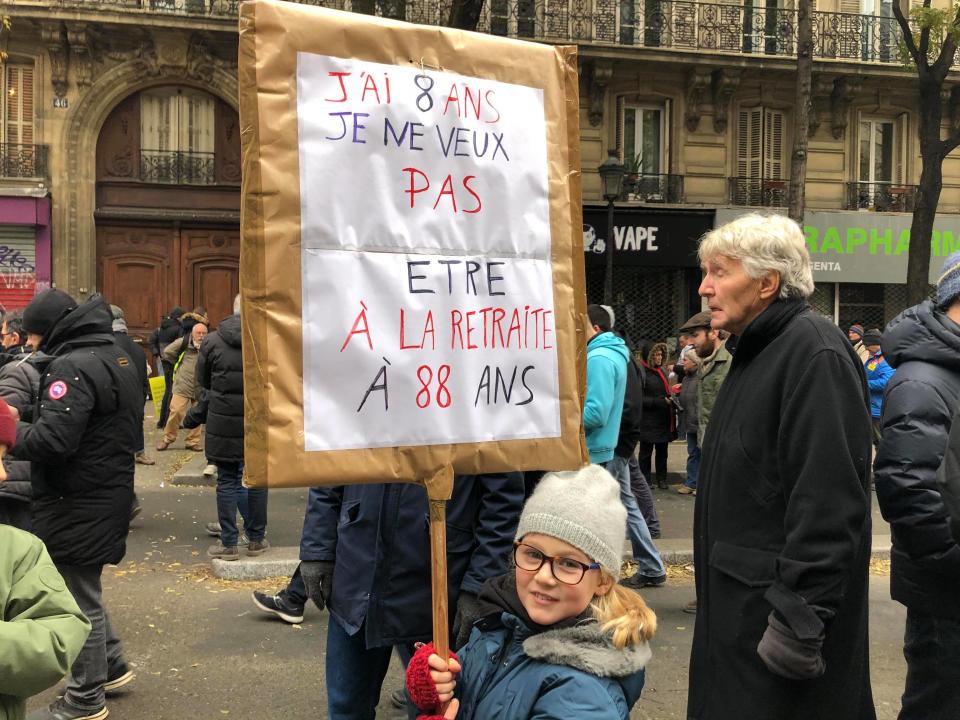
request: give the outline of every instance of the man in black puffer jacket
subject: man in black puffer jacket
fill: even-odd
[[[244,452],[244,412],[242,342],[239,300],[238,295],[233,306],[235,313],[222,321],[217,330],[206,337],[201,346],[196,368],[197,382],[207,391],[206,438],[205,452],[208,459],[217,466],[217,505],[222,541],[208,550],[208,556],[229,560],[237,559],[239,534],[236,524],[238,505],[241,501]],[[261,555],[269,546],[265,538],[267,515],[267,490],[250,487],[247,492],[247,511],[244,517],[245,529],[249,540],[247,555]]]
[[[937,305],[928,300],[903,312],[888,325],[882,339],[886,361],[897,370],[887,386],[883,408],[881,437],[875,465],[875,484],[880,507],[892,530],[891,597],[907,607],[904,653],[909,667],[899,720],[925,720],[960,717],[960,575],[960,547],[951,532],[949,516],[937,480],[937,471],[946,452],[952,421],[960,402],[960,252],[948,257],[938,287]]]
[[[34,533],[43,540],[57,568],[93,628],[72,669],[64,696],[46,709],[30,714],[31,720],[59,720],[105,716],[105,693],[133,679],[102,603],[101,573],[104,564],[118,564],[124,557],[132,502],[136,429],[143,402],[138,374],[131,359],[118,348],[112,335],[110,309],[99,295],[80,305],[60,290],[52,289],[38,294],[24,311],[23,323],[30,346],[53,357],[40,379],[38,398],[30,422],[17,423],[16,456],[31,461]]]

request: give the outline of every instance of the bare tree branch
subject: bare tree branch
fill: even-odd
[[[907,19],[903,14],[898,2],[894,2],[892,7],[894,15],[901,29],[905,44],[911,56],[919,68],[921,63],[919,51],[916,45],[914,36]]]

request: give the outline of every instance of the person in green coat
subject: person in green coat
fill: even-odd
[[[82,648],[91,628],[55,567],[42,541],[34,535],[0,523],[0,650],[0,720],[22,720],[25,716],[25,702],[27,698],[54,685],[64,677]],[[9,406],[0,398],[0,459],[15,442],[15,424]],[[0,483],[6,482],[6,473],[0,461]]]

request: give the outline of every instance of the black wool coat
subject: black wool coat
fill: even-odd
[[[243,368],[241,344],[241,323],[239,315],[231,315],[223,320],[216,331],[207,336],[201,346],[197,363],[196,373],[198,384],[207,390],[206,435],[205,454],[210,461],[228,463],[244,461],[244,421]]]
[[[642,416],[640,424],[640,440],[647,443],[662,443],[671,441],[676,437],[673,428],[673,408],[664,401],[667,397],[667,391],[657,370],[644,366],[645,378],[642,388]],[[661,373],[667,371],[661,367]]]
[[[30,460],[33,496],[33,532],[43,540],[53,560],[59,564],[93,566],[120,562],[124,555],[133,497],[134,459],[144,402],[139,375],[132,361],[113,340],[111,313],[101,297],[96,296],[60,319],[44,337],[40,349],[53,357],[40,376],[38,399],[30,422],[17,423],[16,457]]]
[[[868,392],[863,367],[840,330],[799,300],[777,300],[744,331],[728,375],[719,392],[704,439],[694,531],[698,608],[690,666],[688,714],[689,720],[874,720],[868,657],[868,569],[871,539],[869,476],[871,433]],[[756,651],[773,610],[799,637],[826,634],[822,650],[827,672],[816,680],[792,681],[770,672]]]
[[[960,548],[951,531],[948,510],[937,481],[937,471],[946,455],[954,414],[960,405],[960,327],[927,301],[903,312],[889,324],[883,336],[884,357],[896,370],[885,391],[881,441],[875,464],[875,482],[878,502],[885,519],[890,523],[892,536],[891,569],[891,596],[908,607],[932,615],[960,619]]]

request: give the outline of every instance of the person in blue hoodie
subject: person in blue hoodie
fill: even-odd
[[[618,441],[626,384],[627,362],[630,354],[623,339],[611,332],[614,322],[613,311],[608,306],[588,305],[589,325],[587,329],[587,385],[583,413],[586,442],[592,464],[604,464],[612,461]]]
[[[481,593],[482,613],[458,659],[442,660],[430,644],[421,647],[410,661],[406,673],[407,690],[412,701],[427,714],[422,720],[495,720],[519,718],[575,718],[579,720],[627,720],[644,684],[644,669],[651,656],[649,641],[656,631],[656,617],[639,594],[617,585],[626,519],[617,481],[603,468],[592,464],[577,471],[547,473],[525,505],[516,532],[512,571],[487,581]]]
[[[864,334],[862,342],[869,354],[864,366],[869,388],[874,448],[879,447],[881,432],[881,421],[885,390],[894,373],[894,369],[885,361],[881,347],[881,332],[876,329],[871,329]]]

